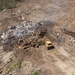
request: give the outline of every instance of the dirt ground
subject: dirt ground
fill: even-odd
[[[45,46],[41,46],[38,48],[32,48],[25,50],[27,51],[19,50],[9,52],[3,51],[3,47],[1,45],[0,48],[0,74],[3,75],[34,75],[33,73],[37,71],[38,73],[38,75],[75,75],[75,16],[75,0],[24,0],[23,2],[19,3],[18,3],[16,8],[0,12],[0,32],[6,31],[8,27],[19,24],[22,22],[27,21],[38,22],[42,21],[41,22],[47,26],[48,34],[47,34],[50,38],[55,48],[56,49],[51,50],[47,50]],[[11,61],[13,64],[20,61],[21,61],[21,65],[20,69],[15,69],[15,70],[9,72],[9,68],[6,68],[11,65]],[[64,31],[65,28],[67,31],[68,32]],[[19,68],[19,66],[17,67]]]

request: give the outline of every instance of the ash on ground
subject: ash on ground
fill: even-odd
[[[2,43],[7,43],[7,42],[11,40],[9,39],[16,38],[14,39],[18,38],[21,38],[25,36],[28,36],[33,35],[34,32],[36,32],[39,26],[39,24],[38,23],[34,23],[27,21],[29,22],[24,22],[20,25],[15,26],[15,25],[9,28],[8,29],[8,30],[2,33],[1,36]]]

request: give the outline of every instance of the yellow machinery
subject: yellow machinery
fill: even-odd
[[[53,46],[51,41],[50,40],[47,36],[44,36],[45,45],[48,50],[53,49],[54,49],[54,46]]]

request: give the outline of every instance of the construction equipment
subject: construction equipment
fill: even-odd
[[[54,49],[54,46],[53,46],[51,41],[50,40],[47,36],[44,36],[45,45],[48,50],[53,49]]]

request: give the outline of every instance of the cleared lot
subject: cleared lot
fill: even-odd
[[[46,46],[42,46],[40,47],[35,49],[33,48],[29,49],[23,56],[23,51],[19,50],[17,54],[20,55],[21,58],[20,59],[24,57],[21,69],[20,68],[18,73],[18,71],[14,72],[11,73],[14,75],[20,75],[24,74],[27,75],[31,75],[32,72],[38,71],[39,73],[39,75],[75,75],[75,44],[73,38],[75,38],[74,36],[63,33],[63,29],[65,28],[70,31],[75,32],[75,1],[73,0],[26,0],[25,1],[17,5],[18,7],[13,9],[7,10],[5,11],[7,12],[1,12],[0,15],[0,32],[5,31],[8,26],[10,26],[18,24],[24,21],[28,21],[37,22],[44,21],[44,23],[42,23],[47,25],[47,27],[48,31],[48,35],[52,41],[54,46],[55,46],[55,49],[53,50],[48,51],[45,47]],[[2,60],[5,55],[8,53],[1,50],[0,51],[0,59]],[[13,56],[13,62],[16,62],[15,59],[17,60],[18,59]],[[53,26],[48,26],[51,22],[51,25]],[[74,33],[73,35],[75,35]],[[22,54],[20,54],[21,52]]]

